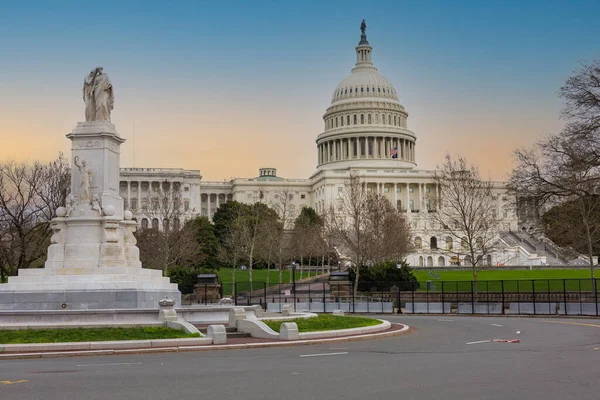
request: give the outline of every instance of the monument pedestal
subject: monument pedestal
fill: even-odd
[[[67,136],[72,142],[72,153],[73,157],[71,190],[66,207],[59,207],[51,223],[52,235],[45,268],[19,270],[19,276],[10,277],[8,283],[0,285],[0,310],[114,309],[135,308],[158,308],[158,301],[166,297],[173,299],[178,307],[181,303],[181,295],[177,288],[161,271],[142,268],[134,234],[137,224],[132,218],[131,212],[123,210],[123,200],[118,194],[120,154],[119,149],[124,140],[118,134],[113,124],[107,121],[82,122]]]

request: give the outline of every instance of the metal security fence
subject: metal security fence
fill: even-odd
[[[217,304],[224,297],[229,297],[234,305],[259,305],[270,311],[280,311],[285,304],[292,304],[295,310],[328,313],[338,309],[350,313],[467,314],[564,315],[600,315],[600,306],[598,296],[600,285],[596,279],[548,279],[538,280],[450,281],[429,281],[418,284],[407,282],[360,282],[355,295],[353,282],[317,282],[298,284],[269,285],[265,282],[254,282],[251,286],[248,282],[224,283],[217,291],[209,285],[196,285],[195,296],[187,304]]]

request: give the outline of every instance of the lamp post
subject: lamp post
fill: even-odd
[[[293,297],[294,307],[294,311],[296,311],[296,290],[295,275],[296,263],[294,260],[292,263],[292,285]]]

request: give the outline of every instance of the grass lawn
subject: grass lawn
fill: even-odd
[[[183,331],[162,327],[139,327],[135,328],[90,328],[56,329],[0,330],[0,344],[17,344],[40,343],[75,342],[102,341],[127,340],[166,339],[175,338],[183,338],[200,337],[196,334],[188,334]]]
[[[321,314],[317,317],[311,318],[300,318],[281,321],[263,321],[272,329],[277,332],[279,332],[281,323],[286,322],[295,322],[298,326],[299,332],[325,331],[362,327],[382,324],[380,321],[372,318],[348,316],[335,316],[327,314]]]
[[[478,272],[478,279],[477,290],[481,293],[488,291],[493,292],[530,292],[534,291],[539,292],[587,291],[592,290],[589,269],[546,269],[544,270],[486,270]],[[436,287],[435,291],[439,292],[443,289],[446,293],[455,291],[466,292],[471,291],[471,282],[473,278],[472,271],[437,271],[432,268],[433,273],[439,274],[439,279],[435,279],[428,275],[428,271],[419,270],[414,272],[421,285],[421,290],[426,290],[426,281],[432,281]]]
[[[263,283],[267,281],[267,272],[269,272],[269,286],[278,284],[279,280],[279,270],[254,269],[252,275],[253,273],[254,291],[263,287]],[[249,271],[237,269],[236,272],[236,282],[238,282],[238,292],[248,290],[249,286],[247,283],[249,282]],[[233,276],[231,268],[220,268],[218,274],[225,288],[231,287]],[[291,272],[287,270],[282,271],[282,277],[283,283],[287,283],[291,281]],[[319,271],[310,271],[310,276],[313,276],[320,274],[320,268]],[[303,271],[302,278],[307,278],[309,275],[309,271]],[[295,276],[297,280],[301,278],[299,270],[296,270]],[[227,291],[226,289],[227,294],[232,290]]]
[[[478,281],[491,280],[506,280],[537,279],[590,279],[590,271],[587,269],[539,269],[535,270],[488,270],[478,271]],[[468,270],[462,271],[439,271],[431,269],[434,274],[439,274],[440,279],[433,279],[428,275],[428,271],[424,270],[413,270],[413,271],[419,282],[425,282],[429,280],[442,281],[469,281],[473,280],[473,276],[472,271]],[[600,275],[597,271],[596,275]]]

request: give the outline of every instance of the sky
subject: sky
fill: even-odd
[[[408,126],[417,136],[416,155],[419,169],[432,169],[441,164],[446,153],[463,155],[491,179],[505,180],[512,169],[514,148],[531,145],[542,136],[558,132],[564,123],[559,116],[563,103],[557,95],[562,83],[584,62],[600,58],[600,1],[307,1],[94,1],[0,1],[0,160],[51,161],[61,152],[69,155],[70,141],[64,137],[85,117],[81,91],[84,77],[95,66],[103,66],[115,88],[115,105],[111,120],[127,142],[121,146],[121,166],[199,169],[205,181],[257,176],[259,167],[276,167],[281,177],[306,179],[315,171],[317,158],[315,139],[324,129],[322,118],[336,87],[354,65],[361,20],[365,18],[375,66],[395,85],[401,102],[409,113]]]

